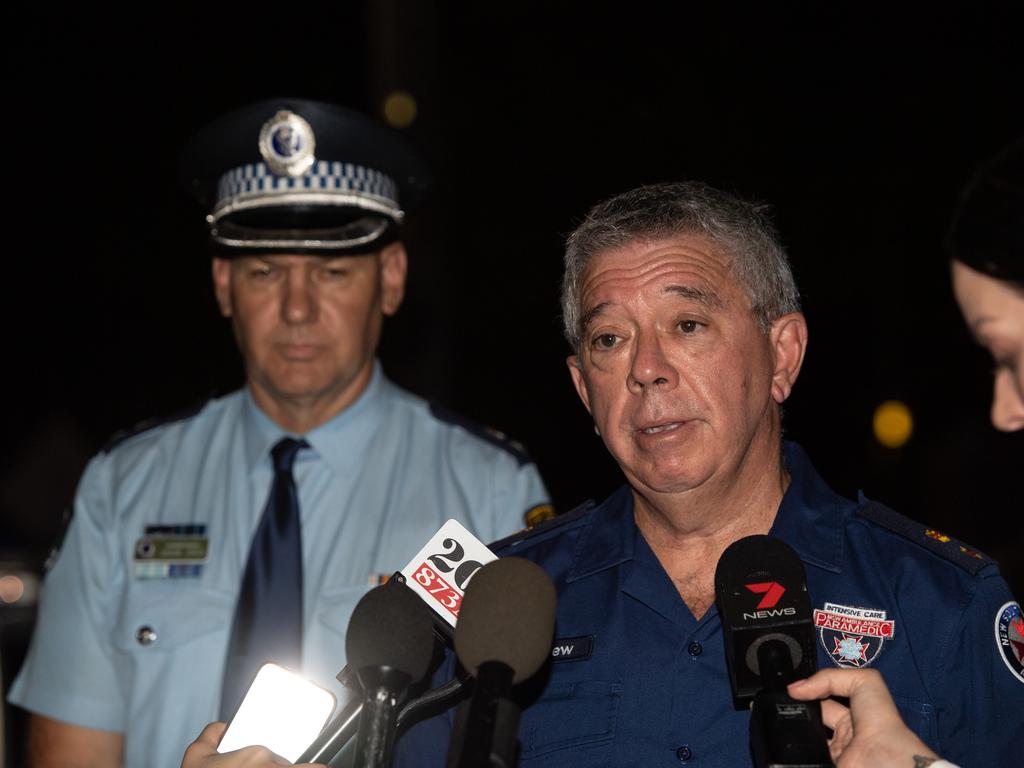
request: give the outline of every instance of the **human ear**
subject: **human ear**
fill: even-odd
[[[403,300],[407,274],[407,254],[403,244],[399,242],[394,242],[385,247],[380,254],[381,308],[384,315],[389,316],[394,315],[398,310]]]
[[[771,394],[775,402],[781,404],[788,398],[798,377],[807,347],[808,335],[807,323],[802,313],[794,312],[782,316],[774,321],[769,332],[773,363],[773,368]]]
[[[211,266],[212,278],[215,296],[221,313],[223,317],[231,317],[233,313],[230,285],[231,281],[231,261],[218,257],[213,257]]]
[[[567,357],[566,362],[577,393],[588,412],[590,412],[589,397],[579,358],[576,354]]]

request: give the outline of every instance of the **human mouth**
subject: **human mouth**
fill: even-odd
[[[317,355],[318,349],[315,345],[309,344],[287,344],[280,347],[281,354],[286,359],[296,361],[310,360]]]
[[[668,422],[641,428],[640,427],[640,432],[647,435],[652,435],[675,430],[681,427],[685,422]]]

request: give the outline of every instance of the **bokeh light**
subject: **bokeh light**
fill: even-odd
[[[910,409],[903,401],[893,400],[882,402],[875,410],[873,421],[873,429],[876,440],[882,445],[888,448],[899,448],[906,444],[912,435],[913,431],[913,417]]]
[[[18,602],[24,596],[25,588],[23,581],[17,576],[8,574],[0,577],[0,601],[10,604]]]
[[[417,103],[412,94],[404,90],[395,90],[386,97],[383,104],[383,112],[386,122],[394,128],[407,128],[415,121],[417,114]]]

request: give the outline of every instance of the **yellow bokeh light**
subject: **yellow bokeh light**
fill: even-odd
[[[879,405],[875,411],[873,421],[874,434],[879,443],[888,448],[899,448],[906,444],[913,432],[913,417],[909,408],[905,403],[895,400],[889,400]]]
[[[10,604],[18,602],[24,594],[24,584],[22,580],[16,576],[7,574],[0,578],[0,601]]]
[[[394,128],[407,128],[415,121],[417,114],[417,103],[412,94],[404,90],[397,90],[390,93],[385,99],[383,105],[383,112],[386,122]]]

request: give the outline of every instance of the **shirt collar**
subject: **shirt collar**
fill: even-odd
[[[250,474],[266,460],[272,447],[280,439],[287,436],[300,437],[306,440],[317,455],[335,472],[343,476],[351,476],[357,471],[365,455],[366,446],[378,430],[380,413],[388,384],[379,362],[375,360],[369,384],[353,403],[331,419],[303,435],[295,435],[286,431],[262,411],[253,398],[248,387],[244,389],[242,406],[246,457]]]
[[[580,538],[574,564],[567,576],[567,581],[571,582],[620,564],[633,558],[637,532],[633,515],[634,503],[631,487],[624,484],[593,511],[587,529]]]
[[[817,473],[805,451],[797,443],[785,442],[783,446],[784,461],[790,476],[790,483],[769,533],[789,544],[805,563],[837,573],[841,572],[843,557],[843,517],[846,510],[854,507],[855,503],[836,494]]]
[[[796,443],[786,442],[782,445],[784,461],[790,476],[790,483],[769,534],[787,542],[805,563],[837,573],[841,571],[843,552],[842,513],[855,504],[831,490],[817,473],[805,451]],[[633,559],[637,532],[633,517],[634,501],[629,485],[620,488],[594,510],[586,531],[581,537],[574,565],[566,578],[570,582]]]

